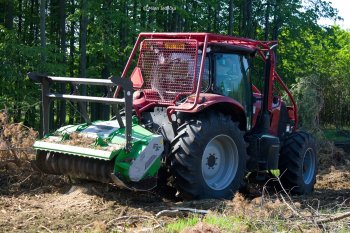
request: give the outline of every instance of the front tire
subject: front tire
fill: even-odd
[[[230,117],[222,114],[209,113],[200,115],[196,120],[190,120],[179,127],[177,135],[172,142],[171,171],[175,181],[175,185],[182,197],[189,199],[214,198],[231,198],[235,192],[239,189],[243,181],[246,163],[246,148],[244,139],[242,133],[238,127],[238,123],[233,122]]]
[[[282,185],[287,189],[291,191],[292,194],[302,195],[305,194],[310,194],[314,189],[314,184],[316,183],[317,165],[317,153],[315,141],[313,137],[309,134],[305,132],[299,131],[301,132],[292,133],[285,141],[280,154],[279,168],[282,175],[281,178]]]

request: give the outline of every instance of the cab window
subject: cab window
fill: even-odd
[[[214,56],[215,67],[214,84],[214,92],[218,94],[227,96],[232,98],[239,102],[246,107],[250,106],[251,102],[251,86],[249,78],[249,67],[247,58],[243,55],[237,54],[227,54],[219,53]]]

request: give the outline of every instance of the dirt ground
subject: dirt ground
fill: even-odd
[[[110,185],[94,183],[72,184],[66,177],[43,174],[32,168],[31,160],[34,156],[30,150],[8,150],[10,145],[2,145],[0,153],[0,232],[145,232],[166,232],[166,224],[176,221],[180,215],[155,217],[158,212],[175,208],[192,208],[206,210],[226,216],[238,215],[244,217],[264,219],[268,218],[289,221],[292,229],[296,226],[294,220],[300,221],[297,229],[304,232],[331,231],[337,231],[329,225],[319,225],[311,224],[311,228],[304,224],[304,220],[314,213],[321,217],[350,211],[350,154],[334,147],[321,151],[320,158],[320,169],[314,194],[306,197],[292,197],[288,205],[275,194],[270,191],[261,193],[261,189],[252,193],[236,195],[232,200],[207,200],[182,202],[174,198],[174,190],[165,187],[149,192],[134,192],[117,188]],[[36,134],[20,125],[16,131],[25,132],[21,135],[15,134],[17,138],[11,143],[20,148],[31,143]],[[183,232],[221,232],[216,228],[204,223],[200,223],[191,229],[187,229]],[[350,231],[350,218],[341,219],[341,225],[346,227],[345,232]],[[258,231],[259,227],[255,228],[247,227],[239,231]],[[1,139],[11,141],[11,137]],[[336,226],[340,224],[335,222],[332,226]]]
[[[209,200],[186,202],[179,202],[173,198],[172,190],[155,190],[151,192],[135,192],[119,189],[110,185],[94,183],[85,183],[81,185],[72,185],[66,177],[46,175],[34,170],[28,159],[22,159],[18,161],[1,160],[0,165],[0,232],[79,232],[83,231],[102,232],[108,231],[151,232],[157,229],[161,231],[165,224],[174,221],[175,217],[154,217],[158,212],[176,207],[188,207],[216,211],[223,209],[228,212],[235,212],[244,205],[254,204],[258,206],[261,204],[261,197],[250,198],[236,197],[231,201]],[[301,209],[310,205],[315,211],[334,212],[350,211],[350,166],[342,166],[332,166],[320,172],[314,193],[307,197],[293,197],[294,203],[300,203]]]

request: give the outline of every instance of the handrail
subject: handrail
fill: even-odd
[[[132,133],[132,104],[133,88],[132,83],[130,79],[126,79],[118,78],[113,76],[108,79],[91,79],[85,78],[63,77],[48,76],[35,73],[31,72],[27,75],[32,81],[36,83],[41,84],[42,88],[42,100],[43,122],[43,133],[45,134],[49,133],[49,115],[50,103],[52,99],[59,99],[83,102],[92,102],[108,104],[125,104],[125,126],[118,112],[116,113],[118,122],[120,127],[125,127],[126,146],[125,147],[126,151],[131,151]],[[51,93],[50,90],[51,85],[56,82],[57,83],[70,83],[74,85],[84,84],[86,85],[109,86],[111,87],[116,86],[121,86],[124,90],[124,98],[109,98],[105,97],[85,96],[73,94]]]
[[[193,103],[192,106],[186,108],[179,106],[169,106],[167,109],[167,115],[169,120],[171,121],[171,115],[174,111],[179,110],[189,111],[193,110],[197,106],[200,94],[202,78],[203,77],[205,60],[206,55],[209,36],[207,35],[205,35],[205,39],[204,40],[202,56],[199,72],[199,74],[196,87],[195,98]]]
[[[274,76],[277,80],[279,84],[280,84],[287,94],[292,103],[293,107],[293,112],[295,124],[293,128],[294,130],[297,129],[298,123],[297,110],[297,106],[293,96],[289,90],[286,85],[280,77],[276,71],[274,72]]]

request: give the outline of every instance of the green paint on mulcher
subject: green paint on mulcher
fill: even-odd
[[[134,120],[132,127],[132,149],[128,152],[124,149],[125,145],[125,128],[112,127],[109,125],[114,125],[115,121],[98,121],[94,122],[90,125],[86,124],[76,125],[70,125],[62,127],[52,134],[45,135],[43,140],[36,141],[33,147],[37,150],[55,152],[63,154],[67,156],[79,156],[87,158],[111,161],[114,165],[114,174],[122,177],[126,181],[130,181],[130,168],[135,160],[142,154],[149,145],[152,140],[161,136],[154,134],[141,126]],[[79,143],[74,145],[67,145],[69,141],[70,143],[72,132],[84,137],[96,138],[93,144],[87,145],[79,145]],[[142,178],[155,176],[161,164],[161,159],[159,155],[146,170]]]
[[[114,172],[116,173],[118,172],[124,176],[122,177],[129,177],[129,169],[131,165],[131,161],[136,159],[145,148],[149,145],[150,141],[154,138],[154,134],[137,124],[133,124],[132,131],[132,135],[133,139],[131,152],[127,153],[124,149],[119,152],[115,160]],[[145,176],[152,177],[157,174],[157,172],[161,165],[161,161],[159,157],[148,170]],[[117,135],[122,136],[124,135],[124,129],[119,129],[121,130],[116,132],[111,141],[115,143],[122,137],[116,137]]]

